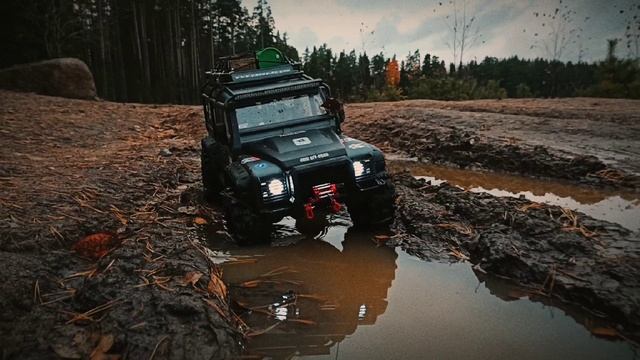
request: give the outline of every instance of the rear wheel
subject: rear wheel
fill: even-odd
[[[356,227],[373,226],[385,226],[390,224],[394,221],[395,205],[395,188],[389,181],[386,184],[375,189],[358,194],[347,203],[347,207],[352,221]]]
[[[244,205],[235,201],[230,201],[225,207],[225,211],[227,226],[229,231],[239,245],[253,245],[269,242],[273,226],[270,220],[263,215],[258,213]]]

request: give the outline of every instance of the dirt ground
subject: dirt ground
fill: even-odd
[[[251,331],[228,307],[231,301],[207,247],[206,226],[223,226],[219,209],[203,202],[200,178],[199,141],[205,132],[199,106],[160,106],[75,100],[0,91],[0,226],[1,290],[0,353],[3,358],[85,358],[93,356],[168,359],[218,358],[239,355],[244,336]],[[508,277],[541,296],[555,296],[617,321],[620,327],[609,331],[636,339],[640,323],[640,286],[636,275],[640,269],[639,235],[618,226],[567,211],[522,200],[467,193],[448,186],[429,186],[401,173],[394,175],[399,195],[395,235],[392,242],[425,259],[447,261],[470,260],[479,272]],[[404,152],[430,161],[522,173],[534,176],[560,177],[579,182],[636,189],[640,159],[637,102],[579,99],[572,103],[532,101],[528,111],[516,101],[504,101],[484,112],[490,102],[449,103],[411,102],[348,105],[345,132],[396,152]],[[616,154],[616,160],[593,158],[600,146]],[[582,111],[587,101],[594,110]],[[443,107],[460,107],[464,112]]]
[[[574,99],[518,99],[453,102],[418,100],[384,103],[351,104],[346,107],[347,119],[344,126],[347,132],[388,149],[400,150],[430,162],[469,168],[479,168],[523,174],[529,176],[567,179],[576,182],[636,189],[640,187],[640,100],[578,98]]]
[[[195,141],[204,129],[195,125],[200,119],[199,109],[192,107],[150,106],[74,100],[0,91],[0,259],[1,294],[0,351],[2,358],[94,358],[131,358],[203,359],[228,357],[238,354],[242,332],[228,307],[226,290],[201,241],[201,226],[218,218],[219,214],[202,203],[199,170],[199,143]],[[92,233],[99,242],[83,241],[83,246],[73,245]]]

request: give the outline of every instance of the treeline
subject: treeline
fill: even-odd
[[[109,100],[164,103],[198,103],[200,87],[205,71],[211,69],[214,58],[250,52],[270,46],[279,48],[294,61],[300,60],[309,75],[325,79],[339,98],[348,101],[372,101],[420,98],[458,100],[482,98],[594,96],[640,98],[640,75],[638,60],[623,60],[616,57],[616,40],[609,41],[609,55],[603,61],[592,63],[561,62],[556,60],[488,57],[478,62],[474,60],[464,64],[447,64],[435,54],[421,55],[418,50],[402,59],[380,53],[371,56],[353,51],[334,52],[325,45],[305,50],[299,59],[297,50],[288,44],[286,33],[281,35],[276,29],[270,7],[266,0],[259,0],[251,12],[237,0],[5,0],[0,2],[0,67],[57,57],[76,57],[85,61],[93,71],[99,96]]]
[[[15,64],[57,57],[77,57],[86,62],[93,72],[100,96],[109,100],[167,103],[199,103],[199,90],[205,71],[211,69],[214,58],[247,52],[270,46],[276,46],[297,61],[297,50],[287,44],[287,36],[276,31],[270,7],[265,0],[260,0],[251,12],[237,0],[39,0],[26,1],[3,0],[0,5],[3,20],[0,24],[0,37],[3,50],[0,59],[0,68]]]
[[[619,59],[615,56],[616,41],[609,41],[609,54],[604,61],[591,63],[581,62],[576,63],[555,61],[540,58],[534,59],[523,59],[516,56],[504,59],[487,57],[480,62],[474,61],[461,65],[447,64],[436,55],[427,54],[422,58],[418,49],[399,62],[395,56],[387,58],[381,53],[369,58],[366,53],[356,54],[355,50],[334,54],[326,45],[305,50],[302,57],[304,71],[311,75],[325,79],[338,97],[350,101],[368,101],[397,100],[402,98],[419,99],[462,100],[483,98],[530,97],[560,97],[583,96],[640,98],[640,71],[637,60]]]

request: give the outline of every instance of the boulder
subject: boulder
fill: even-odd
[[[59,58],[26,64],[17,65],[0,70],[0,88],[11,90],[27,92],[33,92],[44,95],[57,96],[69,98],[86,99],[96,99],[96,89],[92,73],[86,64],[81,60],[74,58]]]

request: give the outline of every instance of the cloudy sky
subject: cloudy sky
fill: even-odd
[[[423,57],[426,52],[437,55],[450,62],[453,58],[451,45],[453,38],[451,28],[454,6],[450,0],[409,0],[399,1],[365,0],[269,0],[277,29],[288,34],[290,43],[301,51],[325,43],[334,50],[365,50],[369,55],[382,51],[388,56],[396,54],[400,59],[419,48]],[[637,32],[640,2],[632,0],[561,0],[536,1],[530,0],[467,0],[467,17],[476,16],[471,28],[473,34],[479,34],[472,48],[465,49],[464,62],[476,58],[480,60],[486,56],[506,57],[512,55],[527,57],[551,57],[550,51],[544,48],[552,44],[550,33],[555,21],[549,17],[558,8],[560,14],[572,10],[571,22],[564,24],[566,33],[574,29],[570,36],[571,40],[563,50],[561,59],[577,61],[582,48],[582,60],[599,60],[605,56],[607,39],[624,37],[626,27],[633,16],[637,16],[633,28]],[[251,10],[258,0],[244,0],[244,4]],[[619,46],[619,55],[627,55],[626,43]],[[464,0],[456,0],[456,5],[460,14]],[[555,25],[558,29],[564,23],[556,19]]]

